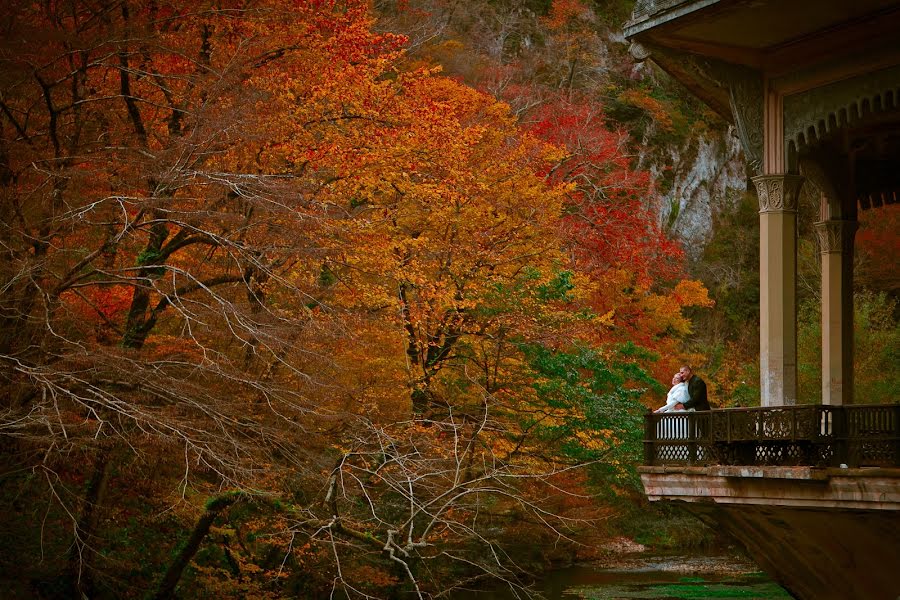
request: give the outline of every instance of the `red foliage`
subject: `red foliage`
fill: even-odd
[[[894,204],[862,211],[860,215],[860,227],[855,239],[857,253],[860,258],[861,264],[859,279],[868,286],[880,290],[900,290],[900,269],[897,268],[900,255],[900,238],[897,233],[900,222],[900,205]]]
[[[682,250],[679,244],[668,237],[656,221],[655,203],[657,196],[649,172],[631,169],[632,158],[627,151],[628,135],[622,130],[608,130],[602,109],[596,104],[559,98],[537,110],[532,130],[537,136],[566,149],[567,155],[546,174],[555,182],[566,182],[572,186],[565,224],[575,257],[582,268],[599,276],[610,268],[625,268],[634,273],[638,284],[646,286],[657,280],[670,281],[682,275]]]
[[[116,322],[123,317],[130,305],[132,298],[132,289],[128,286],[118,285],[103,287],[85,287],[80,293],[70,292],[65,293],[61,296],[81,321],[88,323],[94,323],[98,321]]]
[[[546,26],[551,30],[560,30],[580,20],[585,20],[589,19],[592,13],[589,7],[585,4],[583,0],[553,0],[549,13],[545,21]]]

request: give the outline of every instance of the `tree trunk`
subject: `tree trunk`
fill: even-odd
[[[106,496],[107,487],[112,468],[111,453],[109,449],[101,449],[94,465],[94,471],[88,484],[80,517],[76,526],[76,538],[69,553],[68,562],[68,570],[73,589],[77,590],[81,597],[90,598],[94,596],[94,580],[93,575],[88,557],[91,552],[92,541],[99,521],[99,510]]]
[[[244,498],[243,494],[229,494],[211,499],[207,504],[206,511],[198,520],[189,538],[181,550],[169,566],[152,600],[163,600],[172,598],[176,587],[184,570],[193,558],[210,529],[214,521],[221,512],[230,506],[240,501]]]

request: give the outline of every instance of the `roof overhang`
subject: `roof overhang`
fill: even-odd
[[[699,0],[688,1],[644,0],[638,2],[632,19],[625,27],[625,37],[642,44],[678,50],[747,66],[766,73],[770,77],[781,77],[793,71],[846,56],[848,47],[857,55],[874,53],[892,55],[893,64],[900,62],[900,46],[897,42],[897,33],[900,28],[900,2],[893,0],[805,0]]]
[[[757,170],[761,162],[763,104],[771,94],[777,96],[783,120],[784,149],[792,169],[799,156],[826,150],[852,156],[857,170],[856,192],[861,199],[891,193],[890,201],[896,201],[900,181],[900,0],[638,0],[631,20],[623,31],[633,44],[632,53],[639,59],[650,58],[728,121],[735,123],[751,165]]]

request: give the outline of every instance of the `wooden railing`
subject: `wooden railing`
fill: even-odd
[[[645,418],[644,452],[646,465],[744,465],[875,466],[900,467],[900,404],[886,405],[852,405],[844,406],[810,405],[728,409],[694,412],[648,413]]]

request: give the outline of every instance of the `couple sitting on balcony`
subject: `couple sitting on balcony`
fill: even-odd
[[[699,410],[711,410],[708,401],[706,383],[699,377],[694,375],[690,366],[684,365],[674,376],[672,382],[673,386],[667,394],[666,404],[653,412],[661,413],[686,410],[690,411]]]

